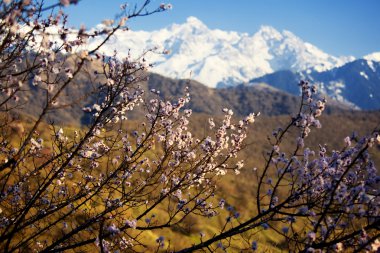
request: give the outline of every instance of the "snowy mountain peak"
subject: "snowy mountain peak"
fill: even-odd
[[[380,62],[380,52],[373,52],[375,53],[369,54],[363,57],[365,59],[371,61],[376,61]]]
[[[185,23],[181,24],[174,24],[167,28],[167,29],[175,34],[180,33],[183,37],[188,35],[190,36],[191,35],[208,32],[208,28],[202,21],[195,17],[191,16],[187,18]],[[163,28],[162,30],[158,30],[160,31],[164,30]]]
[[[146,49],[158,46],[171,52],[170,54],[160,54],[152,53],[145,58],[156,66],[151,71],[174,78],[191,78],[201,82],[211,87],[218,87],[233,85],[246,82],[257,77],[280,70],[303,71],[309,69],[324,71],[341,65],[354,59],[347,57],[335,57],[326,53],[309,43],[305,42],[289,31],[279,31],[270,26],[263,26],[253,35],[231,31],[225,31],[217,29],[210,29],[199,19],[191,16],[182,24],[174,24],[168,27],[151,32],[137,31],[118,31],[116,35],[102,50],[106,53],[112,54],[114,49],[118,51],[121,57],[125,57],[130,49],[136,56]]]
[[[260,36],[261,36],[265,39],[281,39],[283,37],[281,33],[277,30],[271,26],[263,25],[263,27],[262,25],[258,31],[255,35]]]
[[[202,21],[197,18],[193,16],[189,16],[186,20],[186,23],[185,24],[196,27],[206,27]]]
[[[290,39],[294,40],[301,41],[301,39],[295,35],[290,31],[286,30],[280,31],[271,26],[265,25],[264,25],[260,27],[260,29],[254,34],[257,36],[262,36],[264,39],[269,40],[281,40]]]

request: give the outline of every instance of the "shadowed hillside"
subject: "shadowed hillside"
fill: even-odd
[[[282,91],[262,83],[254,86],[244,85],[233,87],[220,89],[210,88],[198,82],[191,80],[177,80],[169,78],[156,74],[148,74],[148,80],[141,83],[142,87],[147,91],[152,90],[160,91],[160,97],[171,100],[185,93],[185,88],[188,87],[190,92],[191,100],[188,107],[192,109],[194,113],[200,113],[212,115],[221,115],[223,108],[232,109],[237,116],[245,116],[252,112],[260,112],[261,114],[270,116],[277,115],[289,115],[296,111],[299,105],[299,97]],[[103,85],[105,81],[99,78],[95,80],[94,73],[99,67],[95,66],[91,63],[87,63],[84,71],[78,75],[70,86],[63,90],[63,94],[57,102],[57,107],[49,110],[47,121],[59,124],[84,125],[88,124],[91,119],[91,114],[83,112],[82,108],[91,105],[104,99],[101,94],[94,94],[96,85]],[[38,116],[46,102],[46,98],[49,92],[47,87],[34,86],[31,79],[25,87],[25,96],[21,96],[22,104],[19,109],[23,114],[27,114],[31,116]],[[346,105],[333,101],[329,101],[329,105],[324,113],[330,113],[339,112],[352,109]],[[130,115],[131,119],[141,116],[141,111],[135,110]],[[151,96],[151,92],[146,92],[147,96]],[[298,86],[296,81],[293,86]]]
[[[149,89],[155,89],[161,92],[162,97],[167,98],[174,97],[184,93],[185,87],[189,87],[191,98],[189,107],[195,112],[204,113],[212,115],[221,115],[221,109],[225,107],[233,110],[235,114],[242,116],[247,115],[252,112],[259,112],[265,115],[271,116],[276,115],[289,115],[296,111],[299,106],[299,96],[292,95],[272,87],[263,83],[254,86],[242,85],[234,87],[219,89],[209,88],[202,84],[196,81],[178,80],[168,78],[155,74],[150,74],[148,84]],[[343,104],[334,101],[330,101],[326,113],[339,112],[345,110],[351,110],[351,108]],[[295,88],[300,80],[297,80],[294,84]]]

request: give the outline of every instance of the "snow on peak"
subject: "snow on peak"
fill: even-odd
[[[369,61],[376,61],[380,62],[380,52],[375,52],[371,54],[369,54],[363,57],[365,59]]]
[[[180,34],[180,36],[191,36],[197,34],[204,33],[208,32],[208,28],[202,21],[195,17],[191,16],[186,19],[185,23],[181,24],[174,24],[166,28],[167,30],[173,34],[171,35],[176,35]],[[155,32],[161,32],[166,29],[165,28],[157,31]]]
[[[217,29],[210,29],[196,17],[189,16],[184,24],[174,24],[168,27],[151,32],[137,31],[118,31],[115,37],[103,48],[103,52],[112,54],[113,50],[117,49],[121,57],[127,56],[129,49],[136,56],[142,53],[145,49],[158,47],[160,52],[167,50],[170,54],[153,53],[146,56],[147,61],[155,63],[151,71],[174,78],[191,78],[211,87],[239,84],[272,72],[286,69],[296,71],[302,71],[308,69],[313,69],[319,71],[327,70],[345,63],[352,58],[338,58],[327,54],[311,44],[303,41],[292,33],[288,31],[279,31],[270,26],[263,26],[253,35],[231,31],[225,31]]]
[[[188,24],[194,26],[205,26],[203,22],[197,18],[193,16],[189,16],[186,20],[186,24]]]
[[[256,34],[257,36],[261,36],[265,39],[281,39],[283,37],[281,33],[271,26],[264,25],[260,27],[260,28]]]

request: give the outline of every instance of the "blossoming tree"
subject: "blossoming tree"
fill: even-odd
[[[146,0],[130,9],[124,4],[118,20],[106,20],[98,30],[81,29],[77,31],[67,28],[67,16],[61,11],[64,6],[76,4],[78,0],[62,0],[46,6],[43,1],[23,0],[2,0],[0,4],[0,120],[0,247],[2,252],[57,252],[73,250],[92,252],[96,250],[103,252],[174,251],[183,252],[228,250],[253,251],[261,249],[256,237],[261,230],[270,230],[282,237],[290,251],[377,250],[379,245],[379,176],[367,150],[380,142],[379,132],[375,131],[369,136],[359,140],[345,138],[343,149],[330,151],[323,146],[314,151],[304,146],[304,141],[313,127],[321,127],[318,118],[324,109],[325,101],[317,98],[315,87],[301,81],[302,97],[299,110],[286,126],[274,133],[265,166],[256,170],[256,182],[251,183],[256,189],[255,203],[257,208],[249,218],[243,217],[216,194],[217,180],[230,171],[237,174],[245,164],[236,158],[244,145],[249,125],[253,123],[257,115],[252,113],[236,123],[232,118],[232,111],[225,109],[223,119],[219,122],[209,119],[209,133],[202,137],[195,136],[189,129],[192,111],[184,108],[190,98],[189,92],[175,101],[166,101],[160,98],[158,90],[146,91],[138,85],[146,79],[147,65],[143,57],[119,59],[116,55],[101,55],[101,48],[118,30],[125,29],[129,19],[164,11],[172,7],[163,3],[155,9],[148,9],[150,1]],[[206,220],[223,215],[226,224],[216,233],[195,235],[198,239],[185,245],[171,244],[163,231],[179,225],[194,214]],[[71,130],[47,122],[47,117],[69,106],[76,106],[92,116],[86,128]],[[15,124],[13,114],[23,112],[26,99],[37,90],[41,94],[43,102],[37,117],[29,119],[31,123],[26,127]],[[71,100],[63,95],[75,86],[84,76],[92,87],[81,99]],[[144,109],[144,117],[133,132],[128,127],[128,113],[137,107]],[[284,137],[294,128],[299,134],[293,151],[288,154],[281,150]],[[86,47],[88,40],[99,36],[103,40],[93,48]],[[50,131],[50,135],[43,137],[39,134],[44,129]],[[85,102],[90,96],[94,102],[90,105]],[[96,64],[97,70],[91,71]]]

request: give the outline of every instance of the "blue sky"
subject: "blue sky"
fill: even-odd
[[[326,52],[337,56],[344,55],[352,55],[359,57],[375,51],[380,51],[380,0],[170,0],[165,3],[173,3],[173,9],[165,13],[159,13],[152,16],[135,19],[130,21],[129,26],[135,30],[156,30],[174,23],[183,23],[188,16],[194,16],[200,19],[210,28],[215,29],[232,30],[252,34],[258,30],[261,25],[269,25],[279,30],[289,30],[304,40],[313,44]],[[127,1],[117,0],[83,0],[76,6],[69,8],[65,11],[70,15],[71,25],[76,26],[84,24],[89,28],[107,18],[112,18],[119,10],[119,6]],[[163,0],[151,0],[151,8],[158,6]],[[130,0],[129,3],[139,3],[143,0]]]

